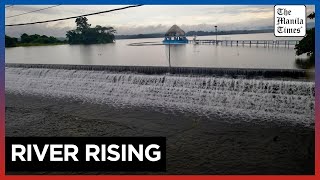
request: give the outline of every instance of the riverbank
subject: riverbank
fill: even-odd
[[[65,98],[63,99],[49,98],[41,96],[23,95],[17,95],[6,93],[6,136],[48,136],[52,137],[63,136],[81,137],[94,136],[104,137],[117,136],[163,136],[167,138],[167,174],[314,174],[314,129],[298,125],[280,124],[269,121],[244,122],[244,121],[231,123],[218,116],[212,116],[208,117],[195,115],[194,113],[181,112],[163,108],[155,109],[132,107],[115,108],[111,105],[86,103]],[[105,174],[110,172],[92,172],[88,174]],[[43,175],[48,172],[38,172]]]
[[[55,43],[49,44],[35,43],[20,43],[16,46],[18,47],[22,47],[35,46],[49,46],[60,45],[64,45],[69,43]]]
[[[16,46],[12,47],[5,47],[7,48],[22,47],[38,46],[51,46],[62,45],[69,44],[67,43],[54,43],[50,44],[36,43],[18,43]]]

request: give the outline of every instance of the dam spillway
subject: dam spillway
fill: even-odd
[[[174,74],[164,74],[164,67],[127,67],[59,65],[26,65],[12,64],[6,66],[6,93],[22,95],[36,95],[34,96],[68,99],[91,103],[111,105],[117,108],[133,107],[161,109],[168,109],[181,112],[189,112],[208,117],[218,116],[232,123],[244,121],[257,122],[271,121],[279,123],[299,124],[304,126],[313,127],[314,121],[315,83],[305,81],[261,78],[261,73],[269,76],[264,72],[285,73],[289,74],[289,70],[285,71],[267,70],[263,71],[252,70],[260,76],[253,76],[250,71],[232,69],[227,72],[225,68],[223,73],[232,72],[230,76],[217,76],[203,73],[207,70],[214,72],[212,68],[194,68],[194,73],[188,73],[192,68],[173,68]],[[234,72],[246,72],[251,76],[245,76]],[[305,73],[304,71],[290,70],[295,73]],[[179,70],[186,72],[179,74]]]
[[[300,79],[307,80],[306,78],[313,73],[312,71],[300,69],[261,69],[255,68],[251,69],[245,68],[231,68],[193,67],[171,67],[171,68],[163,66],[128,66],[94,65],[80,65],[58,64],[28,64],[10,63],[6,63],[6,68],[35,68],[54,69],[77,70],[103,71],[122,72],[134,73],[151,74],[163,74],[167,73],[176,74],[196,75],[215,76],[234,77],[257,78],[261,77],[264,78],[272,78],[287,79],[285,78],[294,79]]]

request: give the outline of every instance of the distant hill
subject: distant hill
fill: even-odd
[[[268,33],[273,32],[273,29],[263,29],[261,30],[240,30],[224,31],[219,31],[218,30],[217,35],[224,35],[241,34],[246,34],[263,33]],[[186,33],[187,36],[191,36],[195,35],[197,36],[201,36],[216,35],[216,32],[212,31],[190,31]]]
[[[274,31],[273,26],[265,26],[260,29],[254,30],[241,30],[223,31],[218,31],[217,34],[220,35],[242,34],[246,34],[263,33],[273,33]],[[143,34],[125,35],[115,35],[115,39],[132,39],[151,38],[163,38],[165,33],[153,33],[151,34]],[[188,36],[192,36],[196,35],[197,36],[201,36],[216,35],[216,32],[214,31],[190,31],[185,34]],[[314,22],[308,22],[307,25],[307,29],[310,29],[316,26]]]
[[[269,33],[273,32],[273,29],[262,29],[260,30],[241,30],[223,31],[218,31],[217,34],[219,35],[223,35],[240,34],[245,34],[264,33]],[[115,38],[118,39],[132,39],[151,38],[163,38],[165,33],[154,33],[152,34],[144,34],[126,35],[116,35]],[[216,32],[214,31],[190,31],[185,34],[188,36],[192,36],[196,35],[197,36],[201,36],[216,35]]]
[[[222,35],[241,34],[245,34],[264,33],[273,33],[273,26],[265,26],[260,29],[256,30],[242,30],[222,31],[218,31],[218,35]],[[151,38],[163,38],[165,33],[151,33],[149,34],[144,34],[124,35],[115,35],[115,39],[132,39]],[[188,36],[194,36],[192,35],[201,36],[216,35],[215,31],[190,31],[185,34]],[[307,25],[307,29],[310,29],[316,26],[314,22],[308,22]],[[58,40],[63,41],[68,39],[65,37],[57,37]],[[20,39],[19,37],[18,40]]]
[[[166,33],[154,33],[152,34],[143,34],[127,35],[115,35],[115,39],[134,39],[149,38],[157,38],[164,37],[164,34]]]

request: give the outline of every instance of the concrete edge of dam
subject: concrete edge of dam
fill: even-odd
[[[273,69],[241,68],[218,68],[196,67],[171,67],[171,68],[163,66],[123,66],[101,65],[82,65],[60,64],[32,64],[10,63],[6,63],[4,67],[21,68],[35,68],[56,69],[79,70],[107,71],[124,72],[130,72],[146,74],[163,74],[167,73],[187,75],[206,75],[236,77],[244,77],[248,78],[261,77],[265,78],[288,79],[300,79],[304,80],[313,81],[314,71],[310,70],[298,69]]]

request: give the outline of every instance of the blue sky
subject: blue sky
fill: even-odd
[[[176,24],[186,31],[196,30],[213,31],[216,24],[220,30],[242,30],[259,29],[269,27],[273,27],[273,5],[267,6],[233,6],[203,5],[199,6],[191,5],[177,5],[173,6],[159,5],[145,5],[145,6],[104,14],[92,16],[88,16],[89,22],[93,26],[97,25],[108,26],[112,26],[117,30],[117,34],[134,34],[157,33],[163,33],[174,24]],[[46,20],[66,17],[90,13],[107,10],[122,7],[126,5],[102,5],[96,6],[92,5],[80,6],[64,5],[33,13],[10,18],[6,18],[6,24],[10,24],[30,22]],[[64,21],[35,25],[12,27],[6,27],[6,35],[18,37],[25,32],[29,34],[41,34],[50,35],[58,37],[65,37],[65,32],[75,28],[74,19]],[[48,7],[53,5],[43,6],[29,6],[16,5],[6,9],[6,17]],[[307,6],[307,13],[314,12],[314,6]]]

